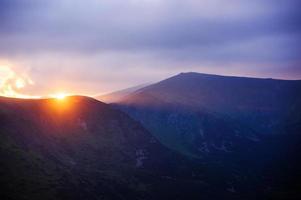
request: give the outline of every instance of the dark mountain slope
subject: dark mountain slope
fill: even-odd
[[[193,73],[183,73],[141,89],[114,105],[124,111],[141,123],[157,138],[165,145],[189,157],[199,157],[203,163],[207,163],[216,171],[223,171],[236,180],[233,184],[235,191],[243,191],[248,195],[251,190],[242,190],[241,186],[257,185],[275,198],[283,199],[300,197],[299,191],[301,187],[297,180],[301,178],[299,167],[301,162],[298,155],[301,149],[301,125],[300,111],[301,99],[301,81],[293,81],[235,77],[230,77]],[[245,182],[241,181],[246,177]]]
[[[235,77],[214,75],[195,73],[182,73],[180,74],[144,88],[126,99],[122,102],[136,102],[134,98],[142,95],[147,95],[167,103],[167,102],[184,105],[196,108],[203,108],[217,110],[239,110],[246,111],[250,110],[275,111],[283,109],[283,107],[295,100],[295,96],[297,95],[296,90],[300,89],[301,81],[293,81],[270,79],[249,78],[241,77]]]
[[[4,98],[0,98],[0,183],[1,190],[0,195],[1,199],[142,199],[160,199],[164,195],[171,198],[175,193],[158,186],[163,184],[167,188],[195,181],[201,171],[196,164],[196,177],[192,178],[191,173],[194,163],[175,154],[159,144],[140,124],[132,120],[125,114],[91,98],[81,97],[69,97],[64,100],[47,99],[43,100],[23,100]],[[200,191],[194,192],[192,188],[183,188],[182,194],[200,195]],[[201,187],[205,190],[201,183],[193,183]]]
[[[208,130],[204,132],[204,128],[208,129],[212,128],[219,129],[225,134],[226,129],[221,126],[221,124],[226,124],[231,127],[232,136],[239,135],[258,140],[258,134],[271,134],[288,133],[288,129],[293,129],[289,133],[295,133],[300,132],[300,112],[296,112],[301,104],[301,81],[291,81],[267,79],[232,77],[192,73],[183,73],[178,75],[141,89],[117,103],[130,115],[141,122],[157,137],[164,143],[169,143],[171,138],[178,142],[184,133],[186,135],[184,140],[193,140],[197,136],[205,137],[206,133],[212,135],[213,130]],[[205,119],[215,122],[205,127],[201,124],[207,123]],[[176,144],[178,147],[182,144]],[[191,146],[189,142],[187,146]]]
[[[142,84],[140,85],[139,85],[125,89],[121,90],[106,94],[102,95],[96,96],[96,100],[97,99],[103,102],[107,103],[111,103],[120,101],[125,98],[129,95],[137,91],[142,88],[146,87],[147,86],[151,84]]]
[[[293,98],[294,105],[287,110],[276,111],[282,118],[286,112],[286,120],[276,117],[282,134],[262,134],[263,127],[253,127],[246,119],[254,118],[253,111],[245,113],[234,109],[218,110],[167,101],[158,96],[151,95],[145,92],[150,86],[135,92],[135,98],[129,97],[125,103],[117,105],[138,121],[131,119],[128,115],[94,99],[83,97],[70,97],[64,100],[47,99],[43,100],[24,100],[0,98],[0,199],[7,199],[289,199],[298,199],[300,195],[300,170],[299,155],[301,144],[299,132],[300,113],[294,109],[300,107],[298,99]],[[163,143],[187,156],[182,156],[161,145],[152,135],[156,136]],[[145,130],[137,121],[141,122],[149,131]],[[193,87],[186,88],[193,93]],[[262,120],[266,120],[264,112]]]

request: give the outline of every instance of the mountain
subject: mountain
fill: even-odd
[[[273,198],[292,198],[300,195],[301,186],[297,182],[301,175],[298,169],[301,166],[299,156],[301,141],[301,80],[283,80],[237,77],[224,76],[194,73],[182,73],[175,76],[141,89],[118,102],[114,103],[115,107],[125,112],[138,121],[164,145],[188,157],[201,159],[203,163],[207,163],[211,166],[217,163],[232,177],[237,177],[241,181],[241,177],[253,174],[244,184],[249,185],[254,180],[253,184],[258,184],[267,191],[271,191]],[[237,192],[239,187],[236,181],[233,186]]]
[[[63,100],[49,99],[29,100],[0,97],[0,199],[157,199],[172,198],[180,195],[169,189],[190,183],[193,187],[201,186],[205,190],[202,182],[197,182],[199,167],[197,162],[192,162],[162,146],[154,137],[139,124],[122,112],[115,109],[108,105],[91,98],[78,96],[72,96]],[[193,188],[183,186],[181,194],[192,195],[201,194]],[[190,173],[193,168],[196,173],[193,178]]]
[[[254,198],[253,193],[245,193],[251,190],[259,190],[265,196],[252,176],[244,172],[248,168],[237,171],[235,177],[230,175],[234,172],[232,168],[226,168],[214,159],[205,161],[195,158],[189,158],[167,148],[160,143],[138,122],[133,120],[126,114],[108,105],[91,98],[79,96],[72,96],[62,100],[52,99],[16,99],[0,97],[0,198],[17,200],[22,199],[60,199],[64,200],[83,199],[91,200],[98,199],[120,200],[125,199],[144,199],[148,200],[167,199],[222,199],[250,199]]]
[[[301,148],[300,125],[300,81],[292,81],[228,77],[193,73],[184,73],[155,84],[147,86],[125,96],[117,103],[109,105],[88,97],[74,96],[63,99],[38,99],[34,100],[16,99],[0,97],[0,199],[7,199],[114,199],[143,199],[147,200],[168,199],[251,199],[301,199],[300,172],[301,165],[299,155]]]
[[[301,81],[294,81],[267,79],[232,77],[213,75],[194,73],[182,73],[178,75],[141,89],[117,102],[123,109],[135,119],[139,121],[164,143],[168,144],[171,140],[170,137],[180,137],[175,141],[178,141],[182,134],[186,134],[186,140],[194,140],[195,135],[200,136],[219,128],[224,132],[241,132],[254,140],[258,140],[258,135],[266,135],[286,133],[296,133],[301,132],[300,121],[300,112],[294,112],[301,106]],[[182,144],[174,144],[180,148]],[[212,129],[206,132],[204,128]],[[203,126],[204,122],[209,125]]]
[[[121,101],[122,99],[131,94],[137,91],[142,88],[146,87],[146,86],[150,85],[148,82],[147,84],[143,84],[136,86],[125,89],[110,93],[98,96],[96,96],[96,100],[97,99],[103,102],[108,103],[112,103]]]

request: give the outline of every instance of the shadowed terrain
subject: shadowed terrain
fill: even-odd
[[[290,81],[229,77],[191,73],[185,73],[129,93],[113,105],[109,105],[88,97],[74,96],[61,99],[39,99],[33,100],[5,98],[0,97],[0,173],[1,199],[147,199],[294,199],[300,199],[300,170],[299,154],[301,145],[300,128],[300,81]]]
[[[259,190],[257,194],[268,192],[275,198],[294,198],[299,195],[300,185],[297,180],[301,177],[299,168],[300,164],[299,156],[301,140],[301,81],[292,81],[268,79],[232,77],[194,73],[182,73],[178,75],[141,89],[125,97],[114,105],[142,123],[161,143],[178,152],[189,157],[197,157],[204,163],[210,163],[212,167],[217,165],[217,171],[225,171],[231,177],[236,177],[235,181],[231,183],[235,192],[242,191],[241,185],[251,185]],[[242,192],[245,194],[257,191],[250,188]]]
[[[127,96],[118,102],[114,102],[134,118],[141,122],[152,133],[160,140],[171,147],[180,148],[184,151],[191,151],[192,143],[214,137],[224,137],[226,144],[227,137],[234,137],[245,138],[250,141],[255,142],[260,141],[260,137],[281,134],[297,134],[301,132],[301,116],[300,112],[301,104],[301,81],[293,81],[237,77],[231,77],[194,73],[182,73],[178,75],[141,89]],[[223,149],[230,145],[217,144],[213,144],[208,146],[209,150],[213,145]],[[205,153],[201,149],[201,154]],[[217,142],[221,143],[220,138]]]
[[[79,97],[68,97],[63,100],[50,99],[38,100],[25,100],[5,98],[0,98],[0,156],[1,160],[0,167],[1,199],[128,199],[153,198],[157,195],[156,182],[167,183],[171,181],[160,177],[172,177],[178,174],[188,177],[186,171],[183,157],[176,155],[161,145],[138,123],[129,118],[126,114],[116,110],[105,104],[90,98],[77,96]],[[177,172],[178,166],[184,168]]]

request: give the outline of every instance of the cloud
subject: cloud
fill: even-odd
[[[15,3],[6,3],[2,8],[4,18],[1,30],[2,40],[2,51],[9,53],[30,53],[34,51],[72,51],[86,53],[113,50],[117,51],[124,50],[140,50],[175,49],[197,47],[225,46],[229,44],[269,35],[300,33],[300,22],[297,18],[299,12],[296,8],[297,1],[280,1],[276,4],[269,0],[241,1],[234,0],[226,1],[217,0],[209,1],[181,1],[177,0],[147,1],[119,0],[109,1],[105,0],[101,1],[96,0],[82,1],[57,0],[47,1],[45,5],[32,0],[28,5],[19,0],[11,0]]]
[[[38,96],[32,96],[23,94],[22,91],[25,88],[34,84],[34,82],[25,74],[19,74],[14,71],[9,67],[4,65],[0,65],[0,95],[3,96],[11,97],[28,98],[34,98]]]
[[[300,0],[227,0],[203,0],[89,0],[85,1],[75,0],[29,0],[25,2],[21,0],[0,0],[0,59],[8,59],[20,66],[28,68],[30,76],[37,84],[31,89],[25,87],[24,91],[31,93],[53,92],[61,87],[67,87],[75,92],[86,93],[95,93],[155,80],[183,71],[197,71],[211,73],[236,73],[236,75],[269,76],[276,78],[301,78],[301,74],[296,63],[300,63],[301,41],[300,37],[301,27]]]

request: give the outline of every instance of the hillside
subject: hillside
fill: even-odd
[[[285,199],[289,196],[297,196],[300,185],[296,182],[301,176],[299,172],[300,162],[298,155],[300,151],[301,139],[301,114],[300,110],[301,100],[301,81],[297,81],[236,77],[232,77],[193,73],[183,73],[144,88],[128,96],[121,101],[113,105],[122,110],[138,121],[162,143],[172,149],[188,157],[198,157],[205,163],[217,162],[233,177],[253,174],[257,184],[263,184],[261,188],[268,187],[271,192],[280,199]],[[249,177],[247,182],[251,184]],[[259,179],[264,176],[264,180]]]
[[[111,103],[118,102],[125,98],[129,95],[137,91],[142,88],[143,88],[151,84],[142,84],[140,85],[139,85],[132,87],[117,91],[110,93],[97,96],[95,98],[103,102],[107,103]]]
[[[176,171],[178,166],[185,171],[185,166],[189,167],[190,162],[175,154],[161,145],[138,123],[129,118],[126,114],[112,108],[108,105],[87,97],[74,96],[61,100],[52,99],[32,100],[0,98],[0,184],[1,190],[0,195],[1,199],[130,199],[149,199],[160,198],[160,194],[164,195],[162,188],[157,188],[156,182],[169,183],[169,179],[165,180],[159,177],[178,177]],[[172,195],[168,191],[165,195]],[[170,188],[175,184],[170,183]]]
[[[252,128],[254,132],[262,134],[273,134],[286,133],[289,128],[291,133],[301,131],[299,123],[301,118],[300,112],[295,112],[301,106],[301,81],[295,81],[268,79],[237,77],[232,77],[213,75],[194,73],[182,73],[178,75],[141,89],[118,102],[115,103],[129,109],[153,110],[159,113],[168,110],[178,111],[185,114],[198,112],[207,115],[217,115],[228,120],[233,120],[239,123],[244,127]],[[140,119],[138,112],[129,112],[129,114],[138,114],[133,118]],[[146,125],[151,123],[143,123]]]
[[[176,102],[163,100],[160,96],[145,95],[156,90],[156,84],[141,89],[129,95],[123,103],[108,105],[91,98],[79,96],[68,97],[64,99],[41,99],[33,100],[0,98],[0,175],[1,199],[124,199],[217,199],[285,199],[289,197],[299,197],[300,186],[297,181],[301,176],[298,170],[301,166],[298,159],[301,143],[299,132],[299,112],[291,112],[282,124],[295,124],[287,129],[282,129],[280,134],[266,134],[259,132],[260,128],[247,126],[245,121],[240,119],[244,111],[234,116],[228,114],[229,110],[211,110],[193,106]],[[194,88],[190,87],[185,89],[192,93]],[[182,90],[174,90],[173,96]],[[168,87],[160,92],[168,92]],[[157,84],[161,85],[164,81]]]

